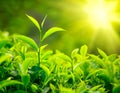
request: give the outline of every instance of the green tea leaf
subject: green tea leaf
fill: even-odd
[[[1,56],[0,59],[0,64],[1,64],[6,61],[10,60],[12,57],[12,55],[10,54],[5,53],[7,54]]]
[[[76,88],[75,93],[89,93],[87,92],[88,90],[86,86],[87,84],[86,85],[85,81],[81,81],[78,87]]]
[[[23,35],[15,35],[15,37],[23,41],[29,45],[34,49],[37,51],[38,51],[38,46],[34,40],[33,39]]]
[[[27,59],[23,61],[21,70],[22,72],[22,74],[27,74],[29,66],[30,66],[33,61],[33,59],[31,58],[27,58]]]
[[[29,83],[30,81],[30,75],[28,74],[23,74],[21,77],[23,83],[26,88]]]
[[[44,35],[42,39],[42,41],[49,36],[54,33],[60,31],[66,31],[64,29],[57,27],[53,27],[49,29]]]
[[[72,88],[68,88],[64,87],[61,85],[59,86],[60,92],[61,93],[75,93],[75,92]]]
[[[109,56],[108,55],[108,59],[112,62],[114,62],[117,58],[117,54],[113,54]]]
[[[50,82],[50,87],[52,91],[52,93],[55,93],[56,87],[51,83]]]
[[[22,90],[18,90],[13,93],[28,93],[26,91]]]
[[[99,70],[94,70],[93,72],[89,73],[87,77],[85,78],[87,79],[91,77],[92,75],[96,75],[97,73],[102,71],[102,69],[97,69]]]
[[[5,40],[1,40],[0,43],[0,50],[3,46],[4,48],[4,45],[9,41]]]
[[[107,57],[106,53],[102,51],[102,50],[98,48],[98,51],[101,56],[106,59],[107,59]]]
[[[82,56],[86,56],[88,48],[87,45],[83,45],[80,49],[80,53]]]
[[[4,87],[12,85],[21,84],[22,86],[22,83],[16,80],[2,80],[4,81],[0,81],[0,89]]]
[[[34,84],[32,84],[31,87],[33,92],[36,93],[37,89],[38,91],[38,86]]]
[[[45,59],[49,58],[49,56],[53,54],[53,51],[48,51],[41,56],[41,60],[45,60]]]
[[[95,86],[90,89],[92,92],[95,91],[101,87],[101,85],[97,85]]]
[[[41,64],[40,66],[46,73],[48,77],[50,75],[50,71],[46,66]]]
[[[71,56],[73,59],[76,55],[77,53],[78,55],[79,48],[77,48],[73,50],[71,54]]]
[[[8,59],[8,56],[6,55],[4,55],[0,57],[0,64],[1,64],[6,60]]]
[[[40,26],[37,20],[31,16],[30,16],[26,14],[26,15],[34,24],[38,29],[40,31],[41,31]]]
[[[45,21],[47,17],[47,15],[46,15],[43,20],[41,24],[42,29],[43,28]]]
[[[44,52],[42,51],[49,45],[47,44],[44,45],[40,47],[40,52]]]
[[[94,62],[100,66],[105,68],[105,64],[104,61],[97,56],[92,54],[90,54],[90,57],[94,58],[92,59],[96,61]]]
[[[112,93],[120,93],[120,85],[115,85],[117,86],[114,86]]]

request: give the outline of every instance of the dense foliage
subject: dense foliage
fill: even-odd
[[[38,22],[35,19],[28,15],[26,16],[33,22],[40,32],[40,43],[38,46],[32,38],[26,36],[20,35],[11,35],[10,37],[8,32],[0,32],[0,93],[119,93],[120,91],[120,59],[119,55],[114,54],[110,55],[108,55],[100,49],[98,49],[98,51],[99,55],[96,55],[87,53],[88,47],[85,45],[79,48],[73,50],[69,56],[63,53],[58,50],[54,51],[52,50],[48,50],[44,49],[49,45],[42,45],[44,40],[45,39],[50,35],[58,31],[64,31],[64,29],[57,27],[53,27],[51,28],[43,34],[41,36],[42,30],[42,29],[45,19],[43,21],[39,26]]]

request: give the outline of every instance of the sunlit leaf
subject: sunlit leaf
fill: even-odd
[[[87,93],[87,89],[88,90],[86,86],[87,86],[85,82],[83,81],[82,80],[77,88],[76,87],[75,93]]]
[[[53,54],[53,51],[48,51],[42,55],[41,58],[42,60],[46,59],[51,55]]]
[[[27,58],[27,59],[23,61],[21,71],[22,69],[22,74],[27,74],[29,66],[30,66],[33,61],[33,59],[31,58]],[[34,64],[34,63],[33,62],[33,64]]]
[[[72,88],[68,88],[64,87],[61,85],[59,86],[60,92],[61,93],[75,93],[74,89],[73,91]]]
[[[93,87],[89,90],[95,91],[102,86],[100,85],[98,85]]]
[[[77,53],[78,53],[79,49],[80,48],[77,48],[73,50],[71,54],[71,57],[74,58]]]
[[[3,46],[4,48],[4,45],[9,41],[5,40],[1,40],[0,43],[0,50]]]
[[[87,77],[85,78],[87,79],[94,75],[96,76],[97,73],[102,71],[102,69],[97,69],[99,70],[94,70],[93,72],[89,73]]]
[[[42,21],[41,24],[42,29],[43,28],[45,21],[47,17],[47,14]]]
[[[6,61],[10,60],[12,57],[12,55],[10,54],[4,54],[6,55],[2,55],[0,58],[0,64],[1,64]]]
[[[29,45],[34,49],[37,51],[38,51],[38,46],[34,40],[33,39],[23,35],[15,35],[15,37],[23,41]]]
[[[117,54],[113,54],[109,56],[108,55],[108,59],[112,62],[116,60],[117,58]]]
[[[52,91],[52,93],[55,93],[55,89],[56,89],[54,85],[51,83],[50,82],[50,87]]]
[[[83,45],[80,49],[80,53],[82,56],[86,56],[88,48],[87,45]]]
[[[44,35],[42,39],[42,41],[52,34],[59,31],[66,31],[64,29],[57,27],[53,27],[48,30],[47,31]]]
[[[0,64],[1,64],[6,60],[8,59],[8,55],[4,55],[0,57]]]
[[[107,59],[107,54],[100,49],[98,47],[98,51],[101,56],[106,59]]]
[[[32,90],[34,93],[38,90],[38,86],[34,84],[31,85]]]
[[[40,66],[46,73],[48,77],[50,75],[50,71],[46,66],[41,64]]]
[[[12,85],[21,84],[22,86],[22,83],[16,80],[2,80],[4,81],[0,81],[0,89],[4,87]]]
[[[44,45],[40,47],[40,52],[41,52],[49,45],[47,44]]]
[[[72,61],[70,57],[67,55],[59,51],[56,51],[56,57],[60,57],[59,58],[64,60],[66,62],[71,62]]]
[[[40,31],[41,31],[40,26],[37,20],[31,16],[30,16],[26,14],[26,15],[34,24],[38,29]]]
[[[105,67],[103,60],[98,57],[98,56],[91,54],[90,53],[90,57],[92,57],[95,61],[95,63],[102,67]]]

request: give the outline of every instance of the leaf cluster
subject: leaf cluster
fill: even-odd
[[[74,49],[71,53],[71,57],[65,54],[58,50],[55,51],[51,50],[46,50],[47,44],[45,45],[41,45],[45,38],[46,38],[50,35],[60,30],[64,31],[62,28],[54,27],[48,30],[41,38],[40,36],[40,45],[37,45],[35,41],[31,38],[26,36],[20,35],[16,35],[8,36],[10,35],[5,36],[6,32],[0,32],[0,75],[0,92],[3,93],[57,93],[119,93],[120,91],[120,59],[119,55],[114,54],[110,55],[108,55],[103,51],[99,48],[98,51],[99,55],[96,55],[87,53],[88,48],[85,44],[79,48]],[[42,24],[38,26],[38,22],[35,19],[28,15],[27,15],[32,21],[36,26],[41,33],[41,28],[44,23],[44,19]]]

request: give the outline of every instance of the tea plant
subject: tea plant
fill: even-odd
[[[37,21],[37,20],[32,17],[28,15],[26,15],[34,24],[37,28],[40,34],[39,40],[39,44],[36,43],[32,38],[22,35],[14,35],[10,36],[9,37],[8,32],[0,32],[0,86],[0,93],[54,93],[119,93],[120,91],[120,59],[119,55],[116,54],[108,55],[103,51],[99,48],[98,51],[99,55],[96,55],[87,53],[88,47],[85,45],[79,48],[74,49],[69,56],[65,54],[58,50],[55,51],[51,50],[45,50],[45,48],[49,45],[43,45],[44,40],[49,36],[54,33],[60,31],[65,31],[64,29],[57,27],[53,27],[49,29],[45,32],[43,30],[43,26],[46,19],[46,16],[41,23],[40,25]]]

